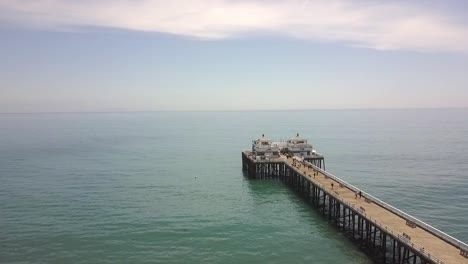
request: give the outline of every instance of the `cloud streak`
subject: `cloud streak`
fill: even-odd
[[[314,41],[337,42],[353,46],[382,50],[446,51],[467,53],[468,49],[468,25],[451,20],[449,14],[438,13],[424,6],[418,6],[408,1],[355,1],[333,0],[328,1],[264,0],[211,0],[201,1],[179,0],[164,1],[136,0],[83,0],[79,1],[59,0],[1,0],[0,5],[0,21],[49,30],[59,30],[90,26],[107,27],[150,32],[159,32],[211,40],[239,37],[246,34],[271,33]]]

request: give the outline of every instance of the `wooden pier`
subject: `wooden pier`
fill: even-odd
[[[272,179],[279,180],[293,189],[308,202],[320,211],[327,219],[352,240],[356,242],[361,249],[374,259],[376,263],[396,263],[421,264],[425,263],[468,264],[468,245],[370,195],[349,184],[324,170],[323,157],[308,161],[302,161],[282,155],[273,159],[261,159],[257,160],[252,152],[244,151],[242,155],[242,168],[248,177],[256,179]]]

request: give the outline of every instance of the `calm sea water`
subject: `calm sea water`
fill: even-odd
[[[311,208],[279,182],[248,180],[242,176],[240,151],[249,148],[251,140],[263,133],[275,139],[284,139],[298,132],[311,140],[317,150],[325,155],[327,170],[370,193],[464,241],[468,240],[468,110],[447,110],[228,112],[93,113],[87,114],[0,114],[0,263],[7,263],[307,263],[371,263],[369,259]]]

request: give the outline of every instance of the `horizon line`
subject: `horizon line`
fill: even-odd
[[[461,109],[468,109],[468,105],[463,107],[399,107],[391,108],[393,107],[379,108],[318,108],[288,109],[257,109],[217,110],[211,109],[213,110],[113,110],[91,111],[50,111],[28,112],[0,112],[0,115],[10,115],[18,114],[16,115],[27,114],[94,114],[117,113],[146,113],[169,112],[289,112],[312,111],[374,111],[397,110],[438,110]]]

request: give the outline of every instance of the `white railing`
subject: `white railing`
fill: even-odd
[[[358,208],[353,204],[344,200],[344,199],[337,194],[332,192],[326,192],[335,198],[335,199],[340,201],[344,204],[351,208],[356,212],[362,216],[366,218],[377,226],[382,230],[384,230],[404,243],[409,247],[423,255],[430,260],[437,264],[444,264],[444,262],[435,256],[426,251],[424,248],[413,243],[402,235],[399,234],[390,229],[385,225],[376,219],[372,218],[371,216],[366,214],[365,210]],[[331,178],[343,185],[349,188],[350,187],[354,188],[354,191],[358,190],[358,189],[333,175],[328,172],[326,176]],[[325,186],[315,181],[314,184],[321,188],[321,189],[325,191]],[[305,162],[306,164],[314,166],[316,169],[320,170],[321,173],[326,172],[312,164]],[[302,173],[299,169],[293,166],[297,172]]]
[[[421,228],[436,236],[461,250],[464,250],[468,249],[468,245],[461,241],[447,234],[412,216],[392,206],[373,196],[366,192],[362,192],[367,199],[380,206],[392,212],[401,217],[414,223]],[[331,178],[335,181],[353,191],[357,192],[361,190],[328,172],[308,162],[304,162],[305,165],[311,166],[318,171],[327,177]],[[443,263],[437,258],[424,251],[424,247],[420,247],[418,251],[437,263]],[[346,201],[332,193],[333,197],[334,196],[343,202],[349,205]],[[406,243],[410,246],[415,249],[417,249],[412,242],[411,244]],[[396,233],[396,236],[400,238],[402,236]],[[388,229],[385,225],[385,229],[388,230]],[[374,219],[375,223],[378,221]],[[368,215],[367,217],[371,219]],[[323,188],[323,185],[320,186]],[[354,208],[354,205],[351,206]],[[394,233],[390,230],[394,235]]]

